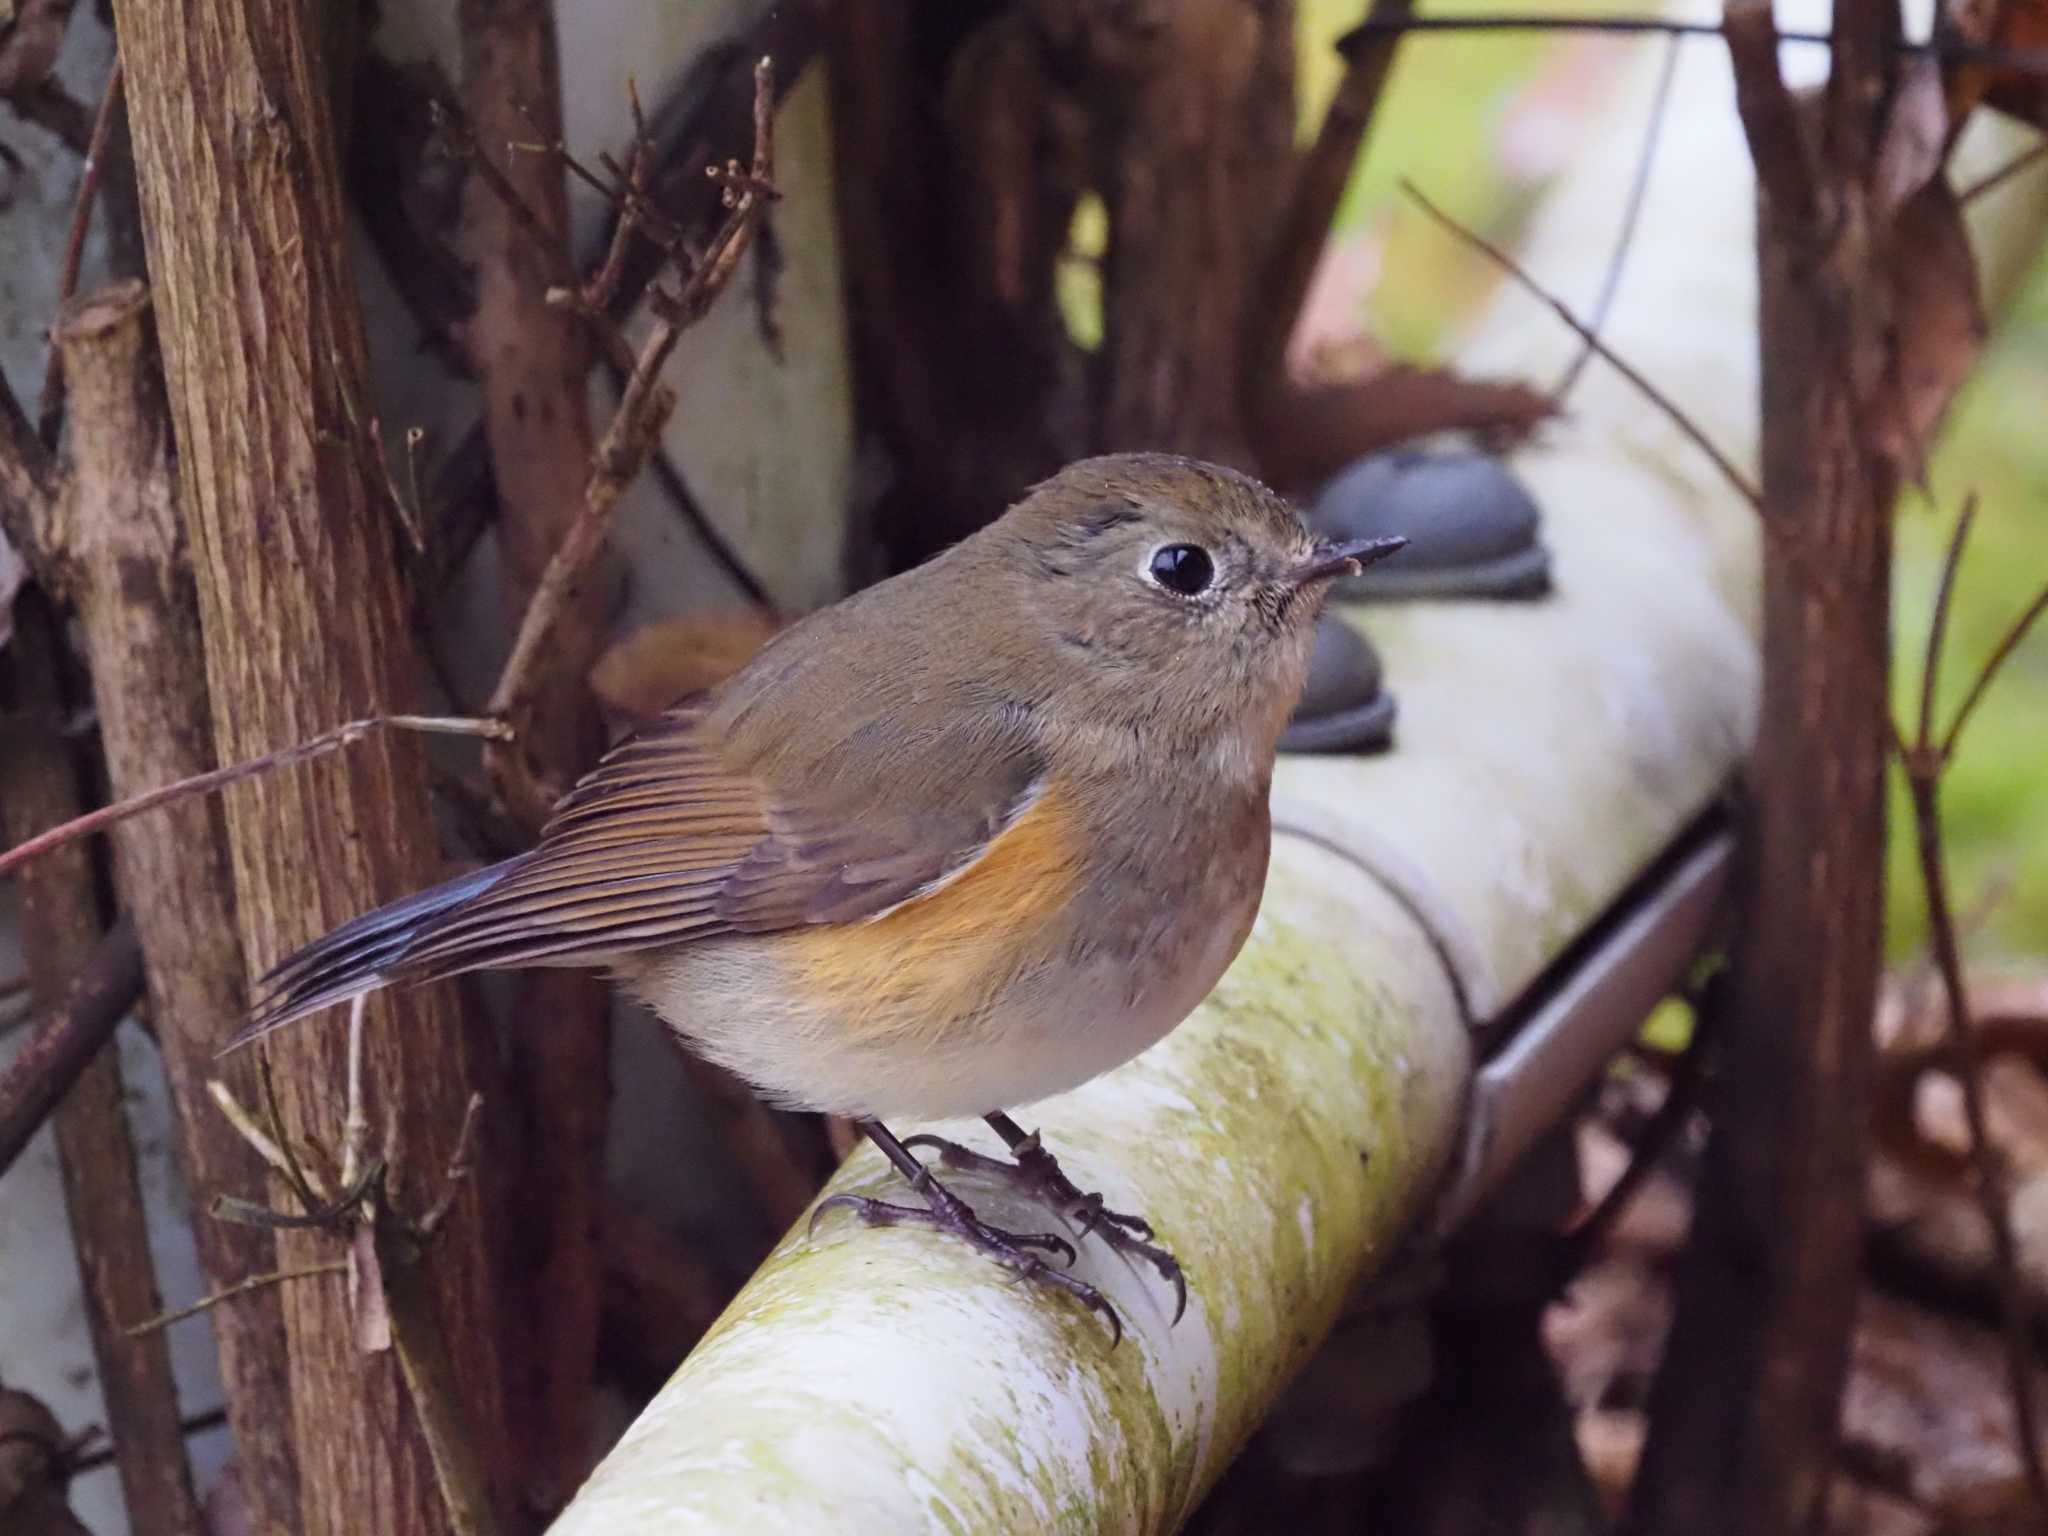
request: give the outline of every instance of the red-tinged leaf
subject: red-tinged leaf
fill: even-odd
[[[1911,59],[1904,68],[1880,145],[1877,161],[1877,187],[1880,210],[1886,214],[1897,210],[1941,173],[1947,151],[1952,114],[1946,96],[1940,60],[1924,55]]]
[[[1891,458],[1902,477],[1921,482],[1929,449],[1955,393],[1975,365],[1988,331],[1976,270],[1959,204],[1944,178],[1936,178],[1901,205],[1891,233],[1889,265],[1893,323],[1888,363],[1873,426],[1879,450]]]

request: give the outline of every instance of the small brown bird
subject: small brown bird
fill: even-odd
[[[1262,893],[1270,839],[1268,796],[1278,738],[1302,690],[1314,623],[1332,581],[1400,548],[1401,539],[1318,543],[1285,501],[1240,473],[1180,457],[1126,454],[1072,464],[982,531],[924,565],[812,615],[770,641],[742,671],[618,746],[562,801],[534,850],[361,917],[286,960],[267,976],[238,1044],[364,991],[486,968],[581,964],[609,969],[696,1049],[786,1105],[853,1116],[923,1198],[925,1209],[836,1196],[872,1222],[915,1222],[957,1233],[1009,1267],[1067,1290],[1120,1324],[1101,1295],[1030,1250],[1074,1253],[1062,1239],[992,1228],[923,1167],[908,1146],[929,1141],[949,1162],[1009,1173],[1117,1248],[1149,1261],[1186,1296],[1181,1270],[1140,1219],[1108,1212],[1068,1182],[1051,1156],[1003,1110],[1077,1085],[1137,1054],[1176,1026],[1206,996],[1246,940]],[[899,1143],[882,1119],[982,1114],[1017,1156],[1012,1165],[925,1137]]]

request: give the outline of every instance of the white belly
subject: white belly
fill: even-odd
[[[781,1104],[857,1117],[929,1119],[969,1116],[1021,1106],[1077,1086],[1139,1054],[1177,1026],[1208,994],[1239,949],[1251,918],[1247,912],[1217,923],[1182,963],[1131,1001],[1129,967],[1100,960],[1087,967],[1051,967],[999,992],[981,1016],[948,1028],[849,1044],[840,1021],[789,1002],[772,938],[717,939],[671,953],[627,980],[694,1050],[733,1071]]]

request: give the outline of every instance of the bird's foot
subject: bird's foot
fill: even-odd
[[[1025,1281],[1046,1285],[1066,1292],[1103,1317],[1112,1330],[1112,1348],[1122,1340],[1122,1322],[1115,1308],[1097,1288],[1052,1267],[1043,1254],[1061,1254],[1063,1263],[1071,1266],[1076,1256],[1073,1245],[1053,1233],[1013,1233],[984,1222],[968,1204],[925,1170],[909,1182],[927,1204],[919,1208],[853,1194],[835,1194],[820,1202],[812,1218],[811,1231],[827,1210],[844,1207],[870,1226],[919,1226],[956,1236]]]
[[[1001,1124],[995,1128],[1009,1140],[1014,1161],[988,1156],[961,1144],[927,1134],[910,1137],[903,1144],[908,1147],[928,1146],[937,1152],[944,1166],[975,1171],[1011,1185],[1078,1224],[1083,1234],[1096,1236],[1117,1252],[1150,1264],[1176,1289],[1175,1324],[1185,1315],[1187,1288],[1183,1267],[1171,1252],[1155,1242],[1152,1226],[1142,1218],[1106,1209],[1102,1194],[1080,1190],[1064,1173],[1055,1157],[1044,1148],[1037,1131],[1013,1139]]]

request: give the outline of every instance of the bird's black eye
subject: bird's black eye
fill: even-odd
[[[1153,553],[1149,567],[1152,576],[1161,586],[1184,596],[1194,596],[1208,588],[1214,577],[1214,566],[1210,555],[1199,546],[1188,544],[1173,544],[1162,547]]]

